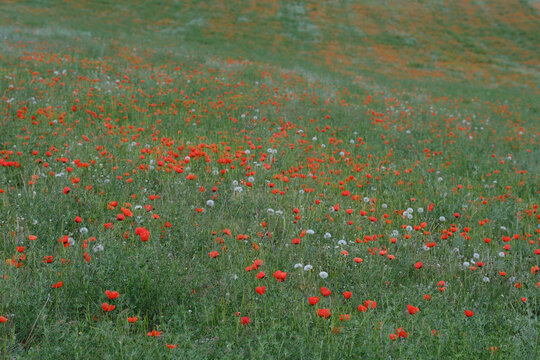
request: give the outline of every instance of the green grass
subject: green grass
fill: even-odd
[[[529,2],[463,2],[452,7],[444,2],[269,2],[235,1],[225,5],[203,2],[98,2],[26,1],[0,4],[0,157],[0,317],[0,352],[3,358],[32,359],[258,358],[383,359],[531,359],[539,357],[539,256],[538,175],[540,170],[538,92],[538,10]],[[361,313],[358,308],[370,299],[378,306]],[[330,309],[331,318],[318,317],[317,309]],[[142,242],[138,227],[149,230],[149,239]],[[282,283],[272,275],[281,270],[288,274]],[[121,295],[110,301],[105,290],[116,291]],[[420,308],[418,314],[408,314],[407,304]],[[105,302],[116,307],[107,313],[101,306]],[[408,336],[391,339],[402,328]],[[321,295],[321,286],[331,290],[331,296]],[[157,338],[146,335],[153,330],[163,332]],[[308,303],[313,296],[321,297],[315,306]],[[254,289],[265,285],[264,296]]]

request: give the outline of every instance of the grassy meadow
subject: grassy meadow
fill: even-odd
[[[540,1],[531,0],[398,1],[394,0],[270,1],[2,0],[0,8],[0,354],[5,359],[540,359],[540,211]]]

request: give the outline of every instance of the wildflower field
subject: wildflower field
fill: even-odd
[[[540,359],[540,214],[538,207],[540,196],[540,2],[533,0],[399,1],[395,0],[269,1],[3,0],[0,5],[0,358],[4,359]]]

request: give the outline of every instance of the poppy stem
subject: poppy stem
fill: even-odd
[[[27,338],[23,344],[23,347],[27,347],[30,342],[33,331],[41,314],[49,301],[51,297],[49,292],[47,299],[42,308],[38,314],[34,322],[29,334]]]

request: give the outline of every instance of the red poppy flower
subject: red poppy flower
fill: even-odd
[[[308,300],[310,305],[314,305],[318,303],[319,299],[319,297],[309,297]]]
[[[416,263],[415,263],[414,267],[417,269],[423,268],[422,267],[423,265],[421,261],[420,261]]]
[[[377,303],[374,301],[370,300],[366,300],[365,303],[364,303],[367,308],[375,309],[377,307]]]
[[[331,295],[331,291],[328,289],[324,287],[321,287],[321,294],[326,297]]]
[[[177,348],[177,344],[166,344],[166,347],[169,349],[173,349]]]
[[[141,241],[143,241],[144,242],[148,240],[150,235],[149,231],[146,228],[138,227],[135,230],[135,234],[140,236]]]
[[[219,253],[216,251],[211,251],[209,254],[210,257],[215,258],[219,256]]]
[[[346,299],[350,299],[352,295],[352,292],[348,291],[345,291],[343,294],[344,298]]]
[[[276,278],[277,281],[282,282],[286,280],[287,273],[279,270],[272,275]]]
[[[468,317],[472,317],[474,314],[474,312],[469,310],[465,310],[465,315]]]
[[[162,333],[162,331],[159,331],[159,332],[155,330],[151,330],[153,331],[147,333],[147,336],[152,337],[159,337]]]
[[[53,288],[61,288],[63,285],[63,281],[59,281],[58,283],[52,285]]]
[[[317,315],[320,317],[329,318],[331,315],[331,313],[329,309],[318,309],[317,311]]]
[[[112,292],[108,290],[105,291],[105,292],[109,299],[111,300],[115,299],[119,297],[119,293],[116,291],[112,291]]]
[[[256,287],[256,289],[255,289],[258,294],[263,295],[265,293],[266,289],[266,287],[264,286],[259,286],[261,287]]]
[[[136,317],[129,317],[127,318],[128,322],[133,323],[134,323],[139,319]]]
[[[411,305],[407,305],[407,311],[412,315],[416,314],[419,310],[419,308],[417,307],[415,307]]]
[[[2,316],[0,316],[0,323],[4,323],[8,321],[8,319],[6,317]]]
[[[109,312],[115,309],[115,305],[111,305],[107,303],[102,303],[102,305],[101,306],[103,311],[108,312]]]
[[[250,323],[251,321],[252,320],[248,317],[246,316],[241,318],[241,323],[242,325],[246,325]]]

